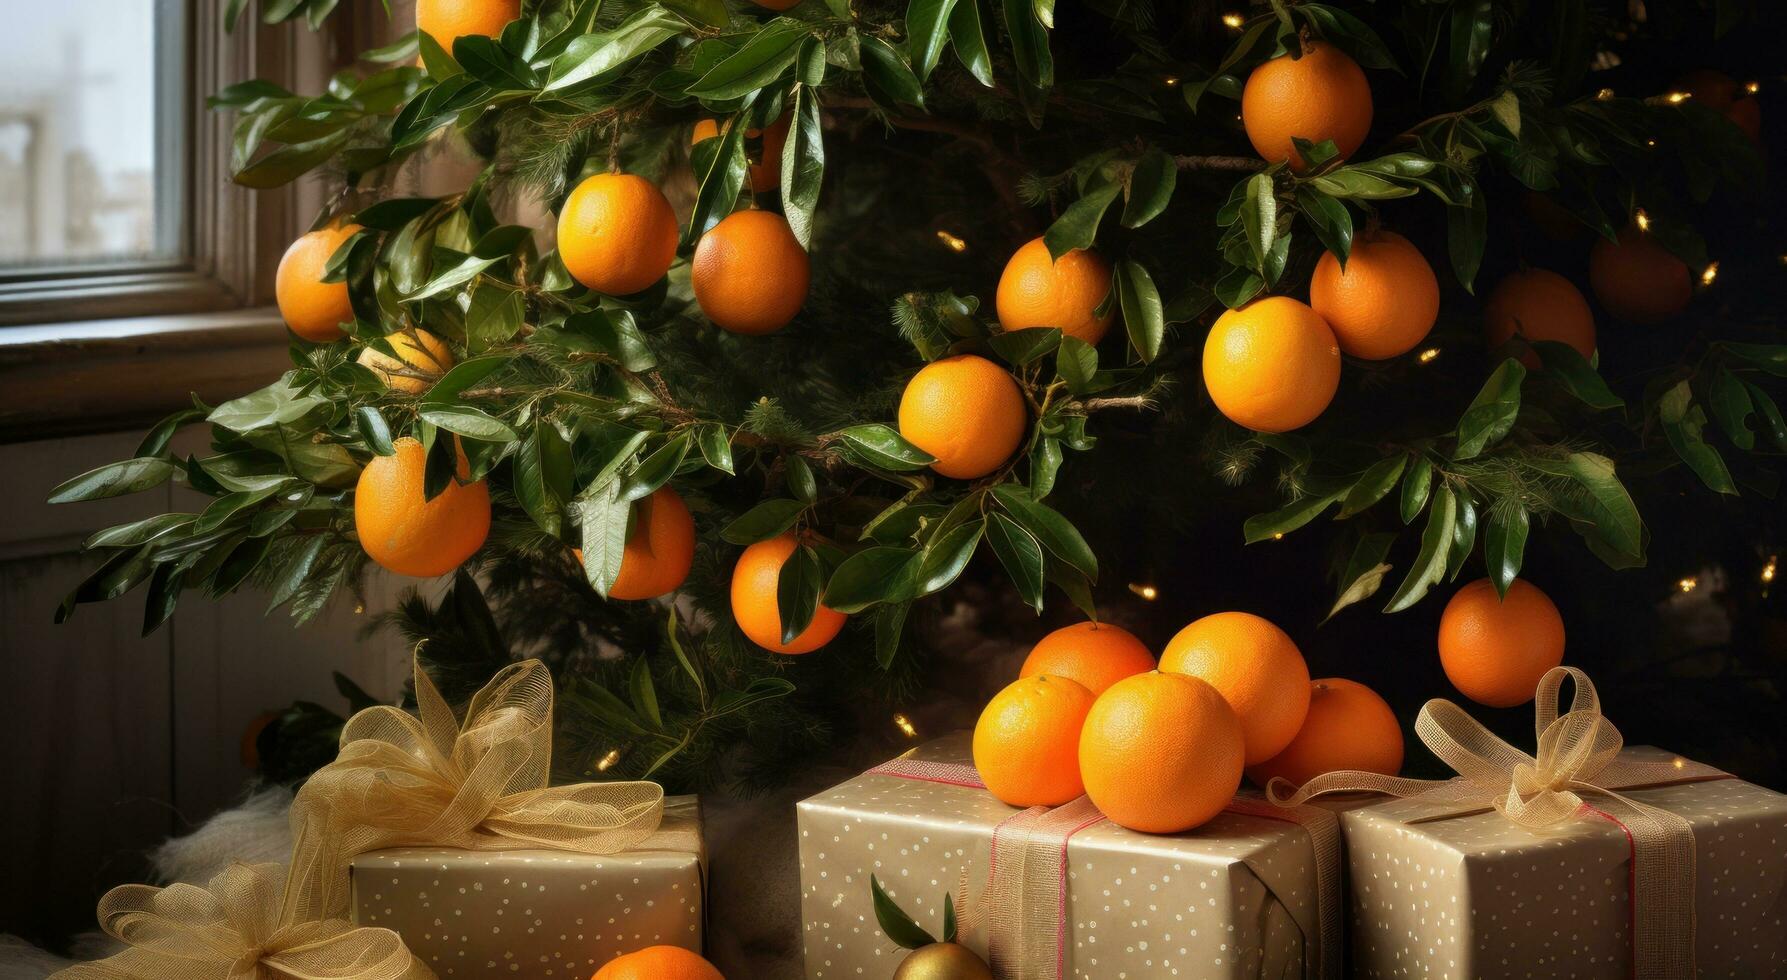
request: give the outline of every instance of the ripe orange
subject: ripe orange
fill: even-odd
[[[325,283],[321,281],[330,256],[361,226],[349,224],[319,229],[302,235],[289,246],[277,267],[275,287],[276,301],[282,317],[295,334],[311,342],[326,343],[345,336],[339,325],[354,320],[347,284],[343,282]]]
[[[1244,749],[1241,723],[1220,693],[1200,679],[1152,670],[1118,681],[1096,700],[1086,718],[1079,746],[1079,760],[1087,794],[1107,818],[1126,828],[1148,833],[1175,833],[1198,827],[1223,810],[1239,787],[1243,769]]]
[[[1010,457],[1023,440],[1028,415],[1023,397],[1011,375],[993,362],[975,355],[963,354],[934,361],[919,370],[906,385],[898,409],[898,430],[903,437],[937,459],[931,468],[943,476],[971,480],[992,473]]]
[[[1674,89],[1689,93],[1695,101],[1723,114],[1736,125],[1754,143],[1760,142],[1760,101],[1729,76],[1714,70],[1702,69],[1690,72],[1676,81]]]
[[[1372,94],[1366,77],[1356,62],[1339,49],[1320,40],[1305,43],[1301,57],[1293,59],[1288,53],[1259,65],[1251,72],[1243,90],[1241,114],[1244,128],[1257,153],[1270,164],[1289,159],[1295,169],[1304,169],[1305,161],[1294,151],[1293,136],[1318,144],[1332,138],[1342,160],[1352,155],[1362,145],[1370,128],[1373,114]]]
[[[1543,674],[1562,663],[1565,649],[1565,627],[1557,608],[1541,589],[1522,579],[1514,579],[1504,599],[1498,597],[1492,582],[1487,577],[1463,586],[1447,604],[1439,624],[1438,643],[1442,667],[1454,686],[1466,697],[1490,707],[1511,707],[1531,701]]]
[[[1247,764],[1255,764],[1277,755],[1294,739],[1307,714],[1310,697],[1308,668],[1300,651],[1287,633],[1265,618],[1245,612],[1230,611],[1207,615],[1186,626],[1167,644],[1160,661],[1161,671],[1195,676],[1211,684],[1235,710],[1245,734]]]
[[[1053,261],[1044,240],[1039,236],[1019,248],[1007,262],[997,287],[996,306],[1001,326],[1007,331],[1058,326],[1064,334],[1095,345],[1104,335],[1115,316],[1114,306],[1100,318],[1093,313],[1111,291],[1112,267],[1094,252],[1075,249]]]
[[[435,577],[453,571],[481,547],[487,536],[492,516],[488,489],[483,479],[467,484],[449,480],[446,489],[432,500],[424,500],[425,452],[419,441],[406,437],[394,441],[395,455],[374,457],[361,472],[354,496],[355,526],[362,548],[371,559],[390,571],[415,577]],[[460,474],[465,475],[467,463],[461,453]]]
[[[1440,299],[1438,281],[1428,261],[1407,239],[1390,231],[1355,237],[1344,270],[1333,252],[1325,252],[1315,267],[1310,286],[1310,306],[1329,324],[1343,353],[1370,360],[1390,359],[1411,350],[1426,337],[1437,319]]]
[[[725,980],[719,970],[698,954],[677,946],[657,945],[623,955],[610,961],[596,972],[590,980]]]
[[[809,289],[809,257],[781,215],[754,209],[732,213],[703,235],[696,246],[692,268],[692,287],[701,310],[717,325],[735,334],[760,335],[776,331],[787,325],[801,309]]]
[[[1207,337],[1203,354],[1203,379],[1216,408],[1234,422],[1257,431],[1276,433],[1296,429],[1315,419],[1325,410],[1337,390],[1341,364],[1338,342],[1326,321],[1309,306],[1285,296],[1268,296],[1221,315]]]
[[[665,485],[635,506],[631,532],[625,546],[620,570],[608,593],[611,598],[626,600],[643,600],[665,595],[681,586],[691,569],[695,546],[694,524],[689,511],[679,494]]]
[[[558,252],[568,272],[581,284],[608,295],[624,296],[644,290],[663,278],[674,259],[679,237],[677,219],[667,199],[656,186],[636,174],[604,173],[585,178],[568,196],[557,221]]]
[[[1687,308],[1693,293],[1693,277],[1686,264],[1648,234],[1635,227],[1628,227],[1620,231],[1617,245],[1598,236],[1590,254],[1589,277],[1592,290],[1603,307],[1618,319],[1642,325],[1654,325],[1677,315]]]
[[[762,193],[779,188],[781,177],[781,158],[790,125],[790,116],[784,115],[763,130],[747,129],[745,134],[748,139],[759,139],[761,148],[760,154],[748,157],[748,183],[753,192]],[[717,122],[711,119],[702,119],[695,124],[691,137],[691,146],[704,140],[720,136],[720,131]]]
[[[1044,674],[1021,678],[1004,688],[989,701],[975,725],[972,748],[975,765],[989,791],[1004,803],[1015,807],[1059,806],[1085,793],[1078,752],[1082,727],[1096,697],[1084,685],[1068,678]]]
[[[1376,692],[1357,682],[1339,677],[1312,680],[1308,713],[1301,729],[1289,745],[1277,755],[1247,769],[1247,777],[1263,788],[1276,776],[1299,786],[1321,773],[1339,770],[1359,770],[1396,776],[1401,767],[1404,749],[1402,732],[1393,710]]]
[[[385,339],[399,356],[393,358],[371,347],[364,348],[356,361],[379,375],[391,389],[417,395],[424,393],[432,386],[436,378],[454,365],[455,360],[449,347],[439,337],[417,327],[413,332],[401,331],[387,335]]]
[[[1097,696],[1123,678],[1155,669],[1155,659],[1145,645],[1128,631],[1108,623],[1083,622],[1052,631],[1034,646],[1021,667],[1019,678],[1048,674],[1077,681]]]
[[[736,563],[730,586],[730,598],[733,615],[742,632],[757,645],[773,652],[791,655],[808,653],[829,643],[843,627],[847,617],[820,604],[807,628],[787,644],[782,643],[782,624],[778,607],[777,590],[781,568],[797,546],[792,532],[746,547]]]
[[[520,17],[521,0],[416,0],[415,9],[417,30],[429,35],[450,54],[457,37],[469,35],[499,36],[506,25]]]
[[[1486,340],[1490,348],[1498,348],[1517,333],[1529,341],[1542,340],[1556,341],[1568,344],[1586,358],[1592,357],[1596,345],[1593,315],[1586,300],[1575,286],[1562,276],[1548,270],[1534,268],[1515,271],[1502,279],[1486,299],[1484,311]],[[1521,358],[1529,368],[1539,368],[1542,362],[1529,352]]]

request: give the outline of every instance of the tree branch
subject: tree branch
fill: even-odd
[[[1242,172],[1255,172],[1266,168],[1266,163],[1261,159],[1239,156],[1211,155],[1179,155],[1172,158],[1180,170],[1200,170]]]

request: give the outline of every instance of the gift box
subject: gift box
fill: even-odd
[[[665,798],[663,820],[657,832],[637,846],[607,856],[545,849],[484,850],[417,847],[386,848],[357,856],[351,864],[352,916],[356,924],[383,927],[397,932],[414,955],[442,977],[587,977],[615,956],[651,945],[678,945],[700,953],[703,942],[705,861],[698,800],[686,796]]]
[[[1632,846],[1622,821],[1598,808],[1543,830],[1525,828],[1493,810],[1429,820],[1435,807],[1418,799],[1401,799],[1350,810],[1340,816],[1349,869],[1349,945],[1354,976],[1443,978],[1624,977],[1634,975]],[[1693,965],[1701,976],[1760,977],[1787,974],[1787,796],[1730,777],[1619,791],[1622,796],[1682,817],[1692,829]],[[1618,756],[1628,766],[1683,764],[1678,756],[1650,747],[1627,747]]]
[[[1044,973],[1062,977],[1293,977],[1322,975],[1322,882],[1313,831],[1259,801],[1244,807],[1255,813],[1224,812],[1202,827],[1182,834],[1152,835],[1129,831],[1093,815],[1066,834],[1058,965]],[[989,952],[988,929],[976,927],[1001,911],[986,908],[992,841],[999,827],[1028,812],[1007,806],[968,780],[935,779],[929,771],[964,768],[971,760],[970,735],[962,732],[925,744],[897,760],[905,769],[890,763],[797,804],[806,977],[815,978],[890,978],[906,953],[879,930],[869,883],[873,873],[903,909],[935,935],[942,935],[943,896],[960,890],[965,899],[963,942],[986,958]],[[1029,972],[1002,967],[996,955],[990,960],[1001,977]],[[1328,963],[1339,960],[1331,940]]]

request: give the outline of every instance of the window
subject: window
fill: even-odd
[[[184,111],[183,20],[180,3],[137,0],[59,0],[19,5],[8,31],[0,32],[0,61],[9,67],[0,78],[0,272],[10,277],[165,264],[183,258],[182,193]]]

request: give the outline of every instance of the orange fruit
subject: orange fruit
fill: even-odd
[[[1754,143],[1760,142],[1760,101],[1731,77],[1708,68],[1690,72],[1676,81],[1674,89],[1689,93],[1695,101],[1723,114],[1739,128]]]
[[[1241,782],[1244,754],[1242,725],[1222,695],[1204,681],[1183,675],[1152,671],[1120,680],[1097,698],[1086,718],[1079,744],[1079,761],[1087,795],[1106,817],[1125,828],[1148,833],[1178,833],[1205,823],[1228,805]]]
[[[1287,633],[1265,618],[1245,612],[1230,611],[1207,615],[1186,626],[1167,644],[1160,661],[1161,671],[1198,677],[1212,685],[1232,706],[1244,730],[1246,762],[1250,765],[1276,756],[1293,740],[1305,721],[1310,697],[1308,668],[1300,651]]]
[[[1007,331],[1058,326],[1064,334],[1095,345],[1104,335],[1115,316],[1114,306],[1101,317],[1093,313],[1111,291],[1112,267],[1094,252],[1075,249],[1053,260],[1042,237],[1038,237],[1021,246],[1008,260],[997,287],[996,306],[1000,325]]]
[[[275,287],[276,302],[282,317],[293,332],[304,339],[319,343],[334,341],[345,335],[340,325],[354,320],[347,283],[343,282],[325,283],[322,279],[329,259],[347,239],[360,230],[360,226],[349,224],[315,230],[301,236],[288,247],[277,267]]]
[[[468,35],[499,36],[506,25],[520,17],[521,0],[415,0],[416,29],[429,35],[450,54],[456,38]]]
[[[1374,116],[1370,85],[1358,64],[1338,48],[1319,40],[1305,43],[1300,58],[1286,54],[1262,63],[1251,72],[1243,89],[1241,112],[1244,128],[1257,153],[1269,163],[1290,160],[1294,169],[1303,169],[1305,161],[1294,151],[1293,136],[1316,144],[1333,139],[1340,159],[1348,158],[1363,144]]]
[[[1407,239],[1390,231],[1355,237],[1344,270],[1334,253],[1326,251],[1315,266],[1310,285],[1310,307],[1328,323],[1343,353],[1370,360],[1390,359],[1411,350],[1427,336],[1437,319],[1440,298],[1438,281],[1428,261]]]
[[[1078,751],[1082,727],[1096,697],[1084,685],[1068,678],[1044,674],[1019,678],[990,699],[975,725],[972,746],[974,762],[987,789],[1002,802],[1015,807],[1059,806],[1084,794]]]
[[[1341,678],[1325,678],[1311,681],[1308,713],[1295,738],[1280,753],[1247,769],[1247,777],[1263,788],[1276,776],[1298,786],[1323,773],[1340,770],[1356,770],[1395,775],[1400,771],[1404,749],[1402,730],[1392,709],[1377,693],[1359,682]]]
[[[419,441],[406,437],[395,440],[393,456],[375,456],[361,472],[354,495],[355,526],[362,548],[371,559],[388,570],[413,577],[434,577],[452,572],[483,545],[491,523],[491,506],[484,480],[463,484],[451,479],[444,490],[432,500],[423,499],[426,453]],[[461,478],[466,474],[467,463],[462,452],[459,465]]]
[[[779,188],[781,177],[781,158],[790,125],[790,116],[784,115],[763,130],[747,129],[745,135],[749,139],[760,139],[760,153],[754,156],[748,155],[748,182],[752,192],[763,193]],[[711,119],[703,119],[694,124],[690,146],[720,135],[718,123]]]
[[[777,598],[777,588],[782,567],[798,544],[793,533],[785,533],[777,537],[758,542],[746,547],[736,563],[730,585],[730,601],[734,618],[743,633],[755,644],[773,652],[791,655],[808,653],[829,643],[843,627],[847,617],[820,604],[807,628],[789,643],[782,643],[782,627]]]
[[[669,202],[656,186],[636,174],[602,173],[583,180],[568,197],[557,219],[558,253],[568,272],[581,284],[608,295],[622,296],[640,292],[664,277],[674,259],[679,238],[678,222]]]
[[[394,358],[372,347],[364,347],[356,361],[379,375],[391,389],[419,395],[427,391],[439,376],[454,365],[455,359],[446,343],[427,331],[417,328],[413,332],[401,331],[387,335],[385,339],[399,356]],[[415,377],[419,374],[430,377]]]
[[[993,362],[975,355],[963,354],[934,361],[919,370],[905,386],[898,409],[898,430],[903,437],[937,459],[931,468],[941,475],[961,479],[979,478],[997,470],[1023,441],[1028,415],[1022,394],[1011,375]]]
[[[1315,419],[1325,410],[1337,390],[1341,364],[1338,342],[1326,321],[1310,307],[1289,297],[1269,296],[1222,314],[1211,328],[1203,352],[1203,379],[1213,401],[1225,417],[1256,431],[1276,433],[1296,429]]]
[[[609,598],[628,600],[650,599],[670,593],[682,585],[691,568],[695,546],[694,522],[681,496],[665,485],[636,504],[619,572],[609,591]]]
[[[1048,674],[1078,681],[1096,697],[1122,678],[1155,669],[1155,659],[1145,645],[1128,631],[1108,623],[1082,622],[1053,631],[1034,646],[1021,667],[1019,678]]]
[[[1529,341],[1546,340],[1565,343],[1576,349],[1584,358],[1592,357],[1596,347],[1594,319],[1588,303],[1579,290],[1564,277],[1548,270],[1534,268],[1515,271],[1504,278],[1487,297],[1484,310],[1486,341],[1492,349],[1500,347],[1517,333]],[[1538,369],[1542,362],[1530,352],[1521,358],[1529,368]]]
[[[1693,276],[1685,263],[1648,234],[1632,225],[1619,232],[1617,245],[1599,236],[1590,252],[1589,279],[1592,290],[1603,307],[1618,319],[1642,325],[1653,325],[1678,315],[1688,306],[1693,294]]]
[[[610,961],[596,972],[590,980],[725,980],[719,970],[698,954],[677,946],[657,945],[623,955]]]
[[[717,325],[735,334],[760,335],[780,330],[800,311],[809,290],[809,258],[782,215],[754,209],[732,213],[703,235],[696,246],[692,267],[692,287],[701,310]]]
[[[1439,622],[1438,645],[1443,670],[1456,688],[1469,699],[1491,707],[1512,707],[1532,700],[1541,677],[1549,670],[1561,664],[1565,649],[1565,627],[1557,608],[1542,590],[1521,578],[1513,580],[1505,597],[1498,597],[1492,582],[1487,577],[1461,587],[1448,603]]]

